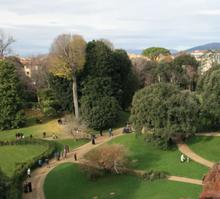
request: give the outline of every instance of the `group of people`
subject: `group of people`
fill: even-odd
[[[59,152],[61,151],[54,152],[56,153],[54,155],[58,162],[61,158],[61,157],[63,158],[67,158],[67,154],[68,154],[70,150],[68,145],[64,145],[63,151]]]
[[[185,162],[189,163],[190,162],[190,158],[189,157],[184,155],[185,154],[181,154],[180,159],[180,160],[181,163]]]
[[[19,133],[19,132],[15,134],[16,138],[16,140],[24,139],[25,137],[23,133]]]
[[[95,145],[95,141],[96,137],[93,133],[91,136],[91,141],[93,145]],[[110,128],[108,129],[109,137],[112,137],[113,135],[113,133],[112,128]],[[102,135],[103,137],[103,131],[101,130],[99,132],[101,137]]]
[[[128,121],[125,125],[125,127],[123,129],[123,133],[131,133],[132,132],[132,128],[130,123]]]

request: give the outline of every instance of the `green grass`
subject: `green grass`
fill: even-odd
[[[75,141],[74,139],[65,139],[61,140],[56,140],[57,144],[58,142],[57,148],[58,146],[58,150],[63,150],[64,146],[64,145],[68,145],[70,149],[71,150],[76,148],[84,144],[88,143],[88,140],[79,140]]]
[[[206,159],[212,161],[216,162],[220,162],[220,137],[214,137],[198,136],[200,137],[196,136],[192,138],[187,142],[187,143],[194,152]]]
[[[207,168],[199,164],[192,161],[189,163],[180,163],[180,156],[181,154],[176,148],[172,150],[161,150],[146,142],[144,140],[142,137],[136,138],[134,134],[130,134],[119,137],[115,139],[110,142],[111,144],[113,143],[122,144],[128,148],[129,152],[129,159],[134,163],[131,163],[131,167],[136,169],[147,170],[163,171],[167,172],[171,175],[175,175],[180,176],[193,178],[200,179],[208,172]]]
[[[44,187],[46,199],[93,199],[96,195],[98,199],[178,199],[182,198],[193,199],[197,199],[199,195],[202,190],[202,187],[195,185],[188,184],[176,182],[172,182],[167,180],[160,180],[151,182],[143,180],[134,176],[118,175],[108,176],[101,178],[96,181],[89,181],[85,174],[80,171],[79,166],[68,163],[61,165],[57,167],[49,173],[45,181]],[[114,195],[110,195],[110,193],[115,193]]]
[[[45,151],[47,150],[47,146],[35,144],[33,145],[20,145],[4,146],[0,146],[0,167],[5,174],[9,176],[12,176],[14,171],[15,171],[16,167],[17,164],[26,162],[41,154]]]
[[[29,126],[24,128],[9,130],[4,131],[0,131],[0,140],[11,140],[15,139],[15,134],[18,132],[23,133],[26,137],[31,135],[32,134],[34,138],[42,138],[43,132],[46,132],[47,134],[47,136],[52,136],[53,133],[57,133],[55,134],[58,135],[58,136],[62,134],[62,130],[60,126],[58,124],[56,119],[52,120],[51,120],[43,124],[36,124],[32,126]]]

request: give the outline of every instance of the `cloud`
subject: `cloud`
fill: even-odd
[[[0,0],[1,5],[0,10],[0,28],[4,29],[15,37],[17,41],[14,46],[15,51],[23,55],[27,55],[31,53],[48,52],[52,41],[59,34],[64,33],[82,34],[88,41],[92,39],[105,38],[110,40],[119,48],[136,49],[156,45],[171,48],[180,48],[186,46],[191,46],[212,41],[219,41],[218,36],[220,32],[220,26],[218,18],[220,14],[220,5],[219,0],[184,0],[180,1],[172,0],[135,0],[112,0],[110,1],[96,0],[23,0],[19,1],[15,0]]]
[[[220,9],[215,9],[213,10],[202,10],[197,12],[197,14],[201,15],[210,16],[219,16],[220,14]]]

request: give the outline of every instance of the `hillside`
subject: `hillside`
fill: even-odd
[[[216,43],[218,42],[214,43],[209,43],[207,44],[194,47],[187,50],[185,51],[191,52],[197,50],[220,50],[220,43]]]

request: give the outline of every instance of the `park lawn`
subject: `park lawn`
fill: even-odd
[[[195,136],[191,138],[187,143],[192,150],[199,155],[208,160],[216,162],[220,162],[220,147],[219,149],[220,143],[220,137],[213,137],[199,136]]]
[[[58,142],[57,148],[58,146],[58,150],[63,150],[64,146],[64,145],[68,145],[70,149],[71,150],[72,150],[79,147],[80,146],[85,144],[88,143],[88,140],[84,139],[77,140],[71,139],[65,139],[61,140],[56,140],[57,144]]]
[[[44,188],[46,199],[63,199],[65,196],[65,199],[91,199],[95,198],[95,196],[99,199],[153,199],[177,199],[181,198],[196,199],[199,195],[202,190],[201,186],[183,183],[176,182],[172,182],[167,180],[159,180],[151,182],[149,181],[145,181],[140,178],[134,176],[122,175],[118,175],[106,176],[99,179],[95,181],[92,181],[87,178],[86,174],[81,171],[78,165],[74,165],[70,163],[66,163],[57,167],[50,172],[47,177],[44,184]],[[112,192],[115,195],[111,195]]]
[[[33,159],[33,158],[38,156],[44,152],[48,149],[48,146],[36,144],[31,145],[29,144],[25,145],[14,145],[4,146],[0,146],[0,167],[5,174],[10,177],[11,176],[12,176],[16,168],[16,165],[20,163],[25,163],[25,162]]]
[[[192,161],[183,163],[180,163],[180,159],[181,153],[175,148],[171,150],[161,150],[157,148],[151,144],[144,141],[143,137],[136,138],[134,134],[129,134],[117,138],[110,141],[110,144],[122,144],[127,147],[129,152],[130,166],[131,168],[143,170],[148,170],[163,171],[168,172],[169,175],[174,175],[191,178],[202,179],[203,175],[208,172],[208,168],[201,165]]]
[[[43,131],[44,133],[45,131],[48,137],[49,137],[53,135],[54,132],[58,137],[62,137],[63,131],[61,126],[59,125],[58,124],[56,119],[52,119],[54,120],[47,121],[46,123],[40,124],[36,124],[32,126],[25,127],[23,128],[10,130],[0,131],[0,140],[11,140],[15,139],[15,134],[18,132],[23,133],[26,137],[31,135],[35,138],[42,138]]]

